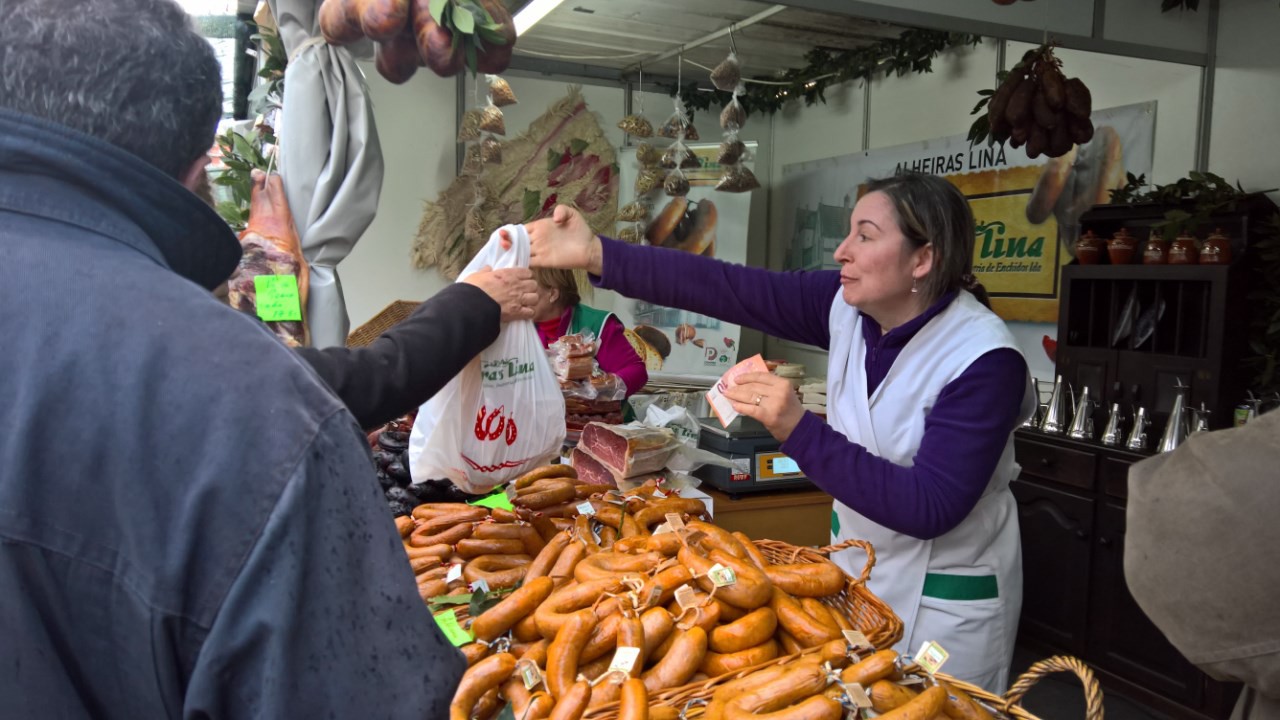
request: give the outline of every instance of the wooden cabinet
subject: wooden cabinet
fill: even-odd
[[[742,494],[736,499],[705,484],[700,489],[712,498],[716,524],[729,531],[740,531],[755,539],[773,539],[801,546],[827,546],[830,542],[832,507],[832,497],[819,490],[789,490]]]
[[[1098,505],[1097,528],[1093,544],[1094,577],[1098,580],[1091,587],[1089,606],[1093,612],[1089,625],[1087,654],[1100,667],[1134,680],[1144,687],[1189,707],[1201,707],[1206,678],[1175,649],[1147,617],[1130,594],[1124,576],[1125,507],[1112,502],[1103,502]]]
[[[1027,482],[1014,482],[1012,490],[1017,501],[1021,528],[1024,576],[1024,594],[1021,619],[1022,631],[1077,656],[1085,656],[1088,624],[1087,604],[1079,600],[1090,596],[1090,543],[1093,533],[1093,503],[1088,497]]]
[[[1024,576],[1023,602],[1019,639],[1024,644],[1048,653],[1069,653],[1086,661],[1097,670],[1105,683],[1172,717],[1197,719],[1229,717],[1239,686],[1219,683],[1205,676],[1178,652],[1144,613],[1129,592],[1124,576],[1125,507],[1128,467],[1147,455],[1020,429],[1015,439],[1016,455],[1023,472],[1011,488],[1018,504]]]

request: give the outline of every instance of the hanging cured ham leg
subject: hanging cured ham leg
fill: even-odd
[[[268,320],[267,325],[290,347],[305,346],[309,340],[305,317],[308,288],[308,267],[302,253],[301,244],[288,206],[281,175],[254,171],[249,220],[245,229],[239,237],[243,252],[239,265],[229,282],[229,303],[236,309],[259,316],[257,290],[261,282],[255,279],[260,276],[293,277],[296,281],[299,313],[296,320]],[[275,284],[289,281],[275,280]]]

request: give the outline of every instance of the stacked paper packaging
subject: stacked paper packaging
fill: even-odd
[[[827,410],[826,384],[824,380],[813,380],[799,386],[799,391],[804,409],[825,417]]]

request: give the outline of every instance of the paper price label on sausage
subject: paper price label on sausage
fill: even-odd
[[[482,578],[471,583],[470,587],[473,593],[477,592],[488,593],[490,590],[486,580]]]
[[[665,518],[671,530],[678,532],[685,529],[685,524],[679,513],[666,513]]]
[[[843,635],[852,650],[864,649],[869,650],[874,650],[874,646],[864,633],[854,630],[844,630]]]
[[[254,277],[255,307],[258,315],[264,322],[289,321],[301,321],[302,314],[297,275],[259,275]]]
[[[464,645],[473,641],[471,634],[459,625],[456,615],[451,611],[446,611],[434,616],[436,622],[448,640],[456,647]]]
[[[949,657],[949,653],[938,644],[932,641],[926,641],[917,653],[914,659],[918,665],[931,675],[936,674]]]
[[[580,515],[591,516],[596,515],[596,511],[593,505],[588,501],[584,501],[575,508]]]
[[[518,492],[514,484],[510,484],[505,489],[504,493],[508,501],[512,501],[518,497]]]
[[[664,588],[660,585],[655,585],[651,590],[649,596],[644,605],[645,608],[652,607],[656,605],[664,592]]]
[[[690,608],[695,606],[697,602],[696,595],[696,591],[688,585],[684,585],[675,591],[675,599],[682,611],[686,611]]]
[[[446,583],[452,583],[462,578],[463,570],[463,566],[460,564],[456,564],[451,566],[446,575]]]
[[[718,588],[734,585],[736,582],[736,575],[732,569],[717,563],[708,570],[707,575],[711,580],[714,586]]]
[[[636,647],[624,646],[619,646],[616,650],[614,657],[606,673],[620,673],[624,675],[629,675],[634,667],[640,653],[640,649]]]
[[[521,660],[518,664],[521,678],[523,683],[527,690],[532,690],[543,682],[542,675],[538,667],[534,662],[527,660]]]
[[[873,702],[861,684],[855,683],[850,683],[842,685],[850,701],[858,708],[872,708]]]
[[[655,529],[652,534],[655,535],[659,535],[665,533],[669,533],[673,531],[669,524],[664,522]]]

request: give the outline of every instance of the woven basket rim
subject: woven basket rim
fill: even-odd
[[[346,343],[347,347],[361,347],[369,345],[384,333],[408,317],[422,303],[417,301],[397,300],[389,304],[376,314],[368,321],[351,332],[348,337]]]

